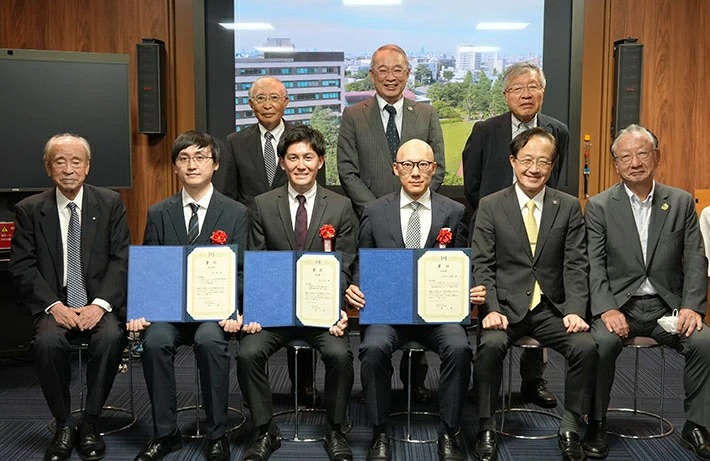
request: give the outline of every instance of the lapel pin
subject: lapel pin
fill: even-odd
[[[551,202],[555,205],[558,205],[558,201],[559,200],[555,199]]]
[[[661,205],[660,209],[663,211],[667,211],[670,207],[668,203],[666,202],[665,202]]]
[[[93,218],[92,216],[92,220],[95,221],[96,219],[95,215]]]
[[[410,106],[408,106],[407,109],[408,111],[412,111],[414,109]]]

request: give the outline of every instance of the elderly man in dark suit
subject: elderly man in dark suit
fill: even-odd
[[[258,78],[249,89],[249,104],[258,123],[231,134],[227,138],[227,149],[220,163],[220,169],[216,171],[214,179],[215,187],[227,196],[243,204],[248,208],[253,208],[254,197],[271,190],[284,186],[287,182],[287,176],[283,170],[277,167],[278,160],[276,149],[285,130],[292,125],[282,118],[289,101],[288,93],[283,83],[277,78],[269,76]],[[314,390],[312,380],[313,358],[308,354],[299,354],[300,381],[298,395],[303,397],[305,403],[312,402]],[[290,349],[288,355],[289,375],[293,384],[294,376],[294,357]],[[317,179],[320,184],[325,184],[325,168],[318,170]]]
[[[579,416],[587,413],[590,399],[591,377],[596,370],[596,345],[588,332],[589,326],[585,321],[588,297],[587,279],[588,269],[585,251],[585,231],[579,202],[576,198],[545,186],[556,159],[556,139],[543,128],[533,128],[518,135],[511,144],[509,161],[517,180],[515,185],[481,199],[472,239],[474,278],[485,286],[489,295],[480,311],[482,331],[474,369],[474,379],[477,391],[477,407],[480,421],[474,456],[480,460],[495,460],[498,454],[494,418],[505,356],[511,344],[524,336],[531,336],[560,353],[567,359],[568,367],[565,382],[565,410],[559,433],[559,444],[564,460],[585,460],[578,433]]]
[[[513,170],[509,164],[509,148],[511,140],[518,134],[532,127],[541,127],[549,131],[557,141],[558,149],[557,158],[546,185],[556,188],[567,159],[569,136],[567,126],[555,119],[540,113],[542,107],[546,85],[546,80],[542,69],[531,63],[521,62],[507,67],[502,77],[505,98],[509,111],[503,114],[476,123],[462,153],[465,195],[474,210],[473,219],[481,198],[510,186],[515,181]],[[556,406],[556,398],[547,389],[543,374],[545,367],[543,349],[526,349],[521,360],[520,372],[522,377],[521,394],[524,399],[541,406],[551,408]]]
[[[436,110],[430,105],[415,102],[403,96],[411,70],[407,55],[401,47],[393,44],[380,46],[372,55],[369,74],[376,91],[376,95],[344,110],[338,138],[338,170],[343,190],[353,203],[357,214],[361,215],[366,204],[385,195],[399,190],[401,184],[391,170],[400,145],[412,139],[421,139],[431,146],[437,166],[430,185],[431,190],[437,191],[443,182],[445,171],[445,161],[443,135]],[[417,364],[413,369],[413,394],[416,401],[427,401],[431,393],[423,386],[427,371],[427,366],[424,354],[415,353],[412,360]],[[400,371],[406,370],[406,360],[401,360]],[[403,371],[402,377],[407,376]]]
[[[415,340],[438,354],[441,359],[441,380],[439,388],[439,400],[441,420],[438,430],[438,454],[441,461],[461,461],[463,456],[456,440],[464,398],[469,381],[472,350],[463,327],[457,324],[407,326],[369,325],[364,329],[359,354],[361,362],[361,376],[368,416],[373,428],[373,437],[367,457],[367,461],[385,461],[390,459],[391,452],[387,421],[390,410],[390,394],[392,369],[391,358],[399,346],[409,340]],[[467,226],[464,206],[430,190],[430,185],[437,168],[432,148],[422,140],[410,140],[401,146],[392,167],[401,184],[400,189],[365,206],[361,220],[359,247],[364,248],[434,248],[437,244],[436,239],[441,228],[451,229],[453,247],[464,247],[467,241]],[[354,283],[346,291],[346,300],[358,310],[366,307],[366,295]],[[472,303],[480,304],[485,296],[485,289],[480,286],[471,289],[470,297]],[[413,240],[406,245],[404,239],[414,234]]]
[[[707,293],[707,260],[704,253],[693,197],[687,192],[655,182],[654,178],[660,157],[657,138],[649,130],[638,125],[631,125],[618,133],[611,147],[615,168],[621,179],[620,183],[591,198],[586,208],[587,245],[590,265],[590,291],[593,320],[592,334],[598,346],[599,364],[588,430],[582,445],[590,458],[603,458],[607,456],[606,415],[614,378],[616,360],[622,349],[624,340],[637,336],[650,336],[660,343],[671,346],[685,356],[684,378],[686,422],[681,434],[681,443],[693,449],[698,459],[710,460],[710,332],[702,319],[706,315]],[[677,309],[677,324],[673,332],[666,331],[656,321]]]
[[[324,166],[326,149],[323,135],[305,124],[288,129],[284,134],[278,146],[279,165],[288,177],[288,184],[256,197],[254,205],[252,225],[249,237],[249,249],[254,250],[290,250],[323,251],[325,242],[318,236],[320,228],[328,223],[335,229],[334,250],[341,252],[342,258],[341,264],[343,287],[351,277],[351,267],[355,257],[357,236],[357,223],[350,200],[318,185],[316,181],[317,172]],[[326,369],[324,398],[328,427],[326,431],[324,445],[331,461],[352,461],[352,452],[343,432],[348,401],[353,383],[353,359],[347,330],[348,316],[342,311],[340,320],[328,329],[311,327],[263,328],[254,321],[245,326],[237,358],[239,382],[250,410],[253,423],[259,432],[245,454],[244,461],[266,461],[280,445],[279,431],[272,418],[273,402],[265,365],[269,357],[294,339],[304,339],[320,352]]]
[[[128,330],[134,332],[145,331],[143,345],[143,362],[145,378],[152,406],[153,424],[153,437],[136,457],[135,461],[156,461],[182,447],[182,437],[177,425],[177,401],[174,362],[178,346],[184,344],[193,344],[202,385],[202,392],[207,418],[207,435],[209,440],[206,455],[207,461],[227,461],[231,453],[226,435],[230,359],[228,349],[229,334],[239,331],[242,319],[238,314],[237,319],[224,319],[218,322],[188,323],[151,322],[143,318],[129,319]],[[214,190],[211,182],[213,172],[219,168],[220,152],[216,141],[207,133],[189,131],[178,136],[173,144],[172,155],[173,169],[183,187],[181,191],[149,208],[143,245],[210,245],[213,232],[222,230],[227,236],[226,243],[239,245],[238,275],[241,280],[243,251],[247,244],[248,216],[246,207]]]
[[[22,302],[34,316],[34,332],[32,352],[42,389],[56,423],[56,433],[44,456],[45,461],[68,460],[75,442],[80,457],[85,460],[103,459],[105,452],[105,444],[96,427],[104,403],[112,387],[126,339],[124,330],[129,236],[125,210],[118,193],[83,183],[90,169],[91,153],[87,139],[71,134],[61,134],[51,138],[45,146],[44,161],[47,174],[55,184],[54,188],[23,200],[15,206],[16,228],[12,240],[10,268],[15,285],[23,298]],[[71,349],[78,341],[88,343],[87,385],[88,391],[84,413],[78,431],[70,407]]]

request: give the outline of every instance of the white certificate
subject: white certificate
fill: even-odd
[[[232,317],[236,310],[237,256],[235,252],[228,246],[215,245],[207,247],[197,247],[187,256],[187,292],[186,311],[195,321],[208,320],[220,320]]]
[[[310,326],[328,328],[336,323],[340,317],[340,300],[341,296],[340,277],[341,273],[340,262],[334,254],[304,254],[298,260],[296,264],[296,317],[304,326]]]
[[[470,258],[466,253],[460,250],[432,250],[424,253],[417,261],[417,282],[418,286],[417,301],[418,314],[425,322],[446,323],[459,323],[465,320],[470,314],[470,304],[469,293],[471,272]]]

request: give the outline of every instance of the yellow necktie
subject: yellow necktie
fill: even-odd
[[[535,254],[536,246],[538,235],[538,226],[534,214],[534,210],[536,207],[535,201],[531,200],[526,204],[527,211],[524,221],[533,257]],[[530,310],[534,309],[541,301],[541,291],[539,283],[535,281],[529,307]]]

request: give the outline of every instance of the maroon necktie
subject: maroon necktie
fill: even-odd
[[[305,207],[305,203],[306,199],[304,195],[296,195],[299,205],[296,213],[295,224],[295,234],[297,249],[302,251],[304,248],[307,234],[308,224],[307,211]]]

